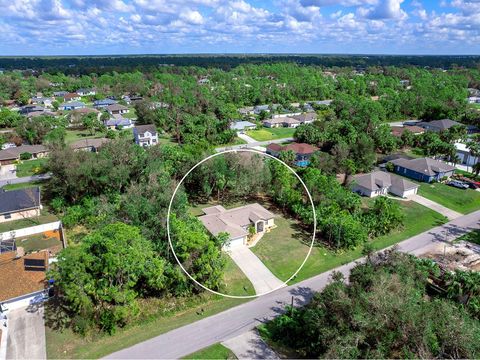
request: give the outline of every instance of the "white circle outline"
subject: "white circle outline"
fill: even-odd
[[[287,164],[281,160],[271,155],[254,149],[245,148],[224,150],[208,156],[195,165],[185,174],[177,185],[170,200],[167,215],[167,235],[170,248],[177,262],[185,274],[196,284],[206,290],[214,294],[230,298],[243,299],[257,298],[275,291],[285,286],[289,286],[286,284],[295,277],[304,266],[310,255],[314,245],[316,230],[316,212],[312,197],[307,187],[304,182],[296,172]],[[231,295],[218,292],[205,286],[192,277],[185,269],[179,260],[174,250],[170,235],[170,216],[172,204],[178,190],[183,182],[190,173],[201,164],[214,157],[228,153],[236,153],[239,152],[250,152],[259,154],[273,159],[279,162],[288,168],[297,178],[303,186],[308,196],[312,209],[314,221],[314,226],[312,238],[308,253],[302,263],[293,275],[279,286],[276,288],[263,293],[252,295]]]

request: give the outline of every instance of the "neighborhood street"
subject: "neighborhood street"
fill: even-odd
[[[351,262],[338,268],[321,274],[296,284],[279,290],[215,315],[182,327],[120,351],[111,354],[106,358],[117,359],[180,358],[218,342],[223,342],[245,333],[282,312],[285,305],[293,302],[297,306],[305,304],[311,297],[314,291],[320,291],[328,284],[331,274],[336,270],[348,276],[350,269],[355,266],[355,262]],[[436,227],[406,240],[398,244],[398,250],[418,255],[425,252],[432,246],[447,239],[451,241],[460,236],[475,229],[480,229],[480,210],[457,218],[441,226]]]

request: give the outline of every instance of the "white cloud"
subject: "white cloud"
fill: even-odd
[[[365,14],[366,17],[372,19],[388,19],[403,20],[408,17],[407,13],[401,9],[401,5],[405,0],[385,0],[380,2],[377,6],[368,10]]]
[[[180,14],[180,19],[181,19],[190,24],[196,25],[200,25],[204,23],[204,20],[202,15],[197,11],[190,10],[186,10]]]

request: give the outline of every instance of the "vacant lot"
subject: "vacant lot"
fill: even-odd
[[[44,166],[46,164],[47,160],[46,158],[38,158],[40,159],[36,159],[23,161],[16,166],[16,173],[17,177],[24,177],[33,175],[38,174],[45,173]]]
[[[418,193],[422,196],[438,203],[446,207],[461,213],[466,214],[474,211],[480,209],[480,192],[470,189],[463,190],[440,183],[429,184],[425,183],[421,183]]]
[[[262,128],[257,130],[251,130],[246,132],[247,135],[258,141],[265,141],[293,137],[295,130],[294,128]]]

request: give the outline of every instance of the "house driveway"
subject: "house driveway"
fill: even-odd
[[[237,136],[247,142],[248,144],[255,143],[258,141],[245,134],[239,133],[238,132]]]
[[[7,315],[8,319],[8,329],[7,348],[6,359],[46,359],[46,347],[43,304],[33,304],[28,306],[8,311]]]
[[[17,178],[16,173],[16,165],[12,164],[7,164],[9,165],[4,165],[0,166],[0,180],[8,180],[12,179]]]
[[[433,201],[421,196],[417,194],[410,196],[409,199],[414,201],[435,211],[445,216],[450,220],[452,220],[460,217],[464,215],[460,213],[450,209]]]
[[[229,255],[251,282],[255,290],[256,294],[262,294],[277,289],[283,285],[284,285],[282,281],[274,276],[270,271],[250,249],[245,246],[237,246],[228,250]]]
[[[256,330],[254,329],[235,337],[220,343],[224,346],[230,349],[235,355],[239,360],[246,359],[280,359],[278,355],[263,341]]]

